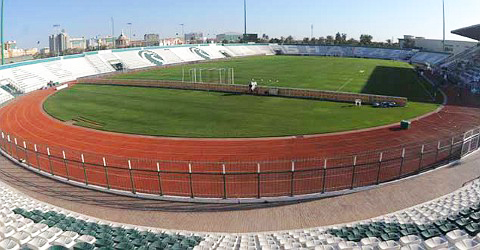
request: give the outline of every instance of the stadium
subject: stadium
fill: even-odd
[[[480,146],[479,75],[480,46],[475,46],[457,54],[422,50],[351,45],[319,45],[268,43],[210,43],[108,49],[0,65],[0,150],[2,154],[0,184],[0,249],[480,249],[480,188],[477,151]],[[479,25],[456,29],[452,33],[479,40]]]

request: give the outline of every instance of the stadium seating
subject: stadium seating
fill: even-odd
[[[433,64],[445,61],[448,55],[444,54],[393,49],[355,47],[347,46],[320,46],[298,45],[276,45],[236,44],[218,45],[212,44],[208,45],[176,46],[140,48],[109,50],[62,57],[44,59],[13,64],[0,67],[0,79],[1,85],[10,85],[12,90],[17,90],[22,93],[27,93],[44,87],[49,81],[58,82],[68,82],[80,77],[113,72],[116,70],[112,65],[121,63],[125,69],[136,69],[159,65],[169,65],[190,62],[233,57],[259,55],[272,55],[278,52],[289,55],[302,55],[348,57],[376,58],[392,60],[412,60],[412,62],[420,62]],[[480,74],[480,67],[472,61],[462,58],[452,63],[452,73],[465,82],[473,82],[478,81]]]
[[[85,56],[86,60],[90,63],[97,72],[97,74],[101,74],[105,73],[114,72],[115,70],[111,65],[104,61],[101,57],[96,54],[92,55],[89,55]]]
[[[79,57],[81,58],[77,58],[67,59],[61,60],[61,65],[62,63],[64,69],[68,69],[72,74],[75,79],[81,77],[83,77],[98,74],[98,72],[91,63],[88,62],[85,58],[86,57]]]
[[[0,249],[48,249],[53,246],[62,246],[66,249],[86,249],[101,248],[132,249],[138,247],[142,249],[276,249],[480,249],[480,180],[476,179],[453,193],[428,202],[390,214],[366,220],[346,224],[296,230],[238,234],[232,233],[212,233],[173,231],[115,223],[83,215],[37,201],[18,192],[0,181]]]
[[[2,104],[14,98],[14,95],[13,95],[8,91],[4,89],[4,86],[1,86],[0,91],[0,104]]]
[[[220,59],[225,58],[225,54],[224,56],[220,51],[224,48],[221,46],[214,45],[210,45],[208,46],[201,46],[200,48],[209,54],[211,59]]]
[[[137,51],[129,51],[116,53],[113,55],[116,55],[127,69],[135,69],[149,67],[154,66],[156,65],[152,63],[147,60],[144,59],[139,56],[139,50]]]
[[[194,47],[178,47],[170,50],[175,54],[184,62],[201,61],[206,59],[194,53],[189,49]]]
[[[377,48],[359,47],[341,46],[315,46],[293,45],[285,45],[274,48],[274,50],[280,50],[283,54],[292,55],[303,55],[326,56],[356,57],[365,58],[373,58],[391,60],[407,60],[411,58],[415,53],[415,52],[408,50],[391,49]]]
[[[441,62],[446,59],[451,55],[442,53],[425,52],[418,52],[411,58],[411,62],[416,63],[427,63],[431,65],[434,65]]]
[[[152,51],[156,53],[164,59],[166,65],[167,64],[174,64],[183,63],[184,61],[178,56],[174,53],[173,53],[171,49],[151,49]]]
[[[475,88],[478,93],[480,89],[480,47],[475,47],[468,50],[445,61],[439,68],[447,71],[449,79],[453,80],[460,84],[468,87],[474,90]]]
[[[57,82],[62,82],[71,81],[75,79],[76,79],[71,71],[65,69],[60,61],[53,61],[55,62],[51,62],[42,64],[50,73],[56,77],[55,79],[52,79],[52,81]]]
[[[47,85],[47,84],[50,79],[48,80],[39,75],[36,74],[31,71],[33,67],[40,67],[36,65],[32,66],[28,66],[16,68],[12,68],[11,71],[12,72],[14,81],[19,89],[23,92],[26,93],[35,90],[39,89]]]

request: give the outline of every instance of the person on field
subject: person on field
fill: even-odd
[[[251,82],[249,85],[250,91],[251,93],[255,92],[255,91],[257,87],[257,83],[253,78]]]

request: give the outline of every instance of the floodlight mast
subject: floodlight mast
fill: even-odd
[[[246,0],[244,0],[244,39],[246,38],[247,32],[247,4]]]
[[[445,46],[446,32],[445,17],[445,2],[446,1],[442,0],[443,8],[443,51],[445,52],[446,47]]]
[[[1,48],[2,52],[1,53],[2,61],[1,61],[3,66],[5,64],[4,45],[5,47],[4,42],[4,0],[2,0],[1,3],[1,35],[0,33],[1,39]]]

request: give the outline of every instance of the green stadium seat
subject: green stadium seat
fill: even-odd
[[[429,229],[421,232],[420,235],[421,235],[423,239],[428,239],[438,236],[442,235],[441,234],[440,230],[439,230],[435,228],[433,229]]]
[[[444,234],[445,234],[456,229],[458,229],[458,226],[452,223],[446,223],[446,224],[439,226],[439,230]]]
[[[120,250],[130,250],[135,248],[135,246],[129,242],[122,242],[120,243],[119,243],[115,245],[115,249]]]
[[[84,242],[80,242],[76,243],[73,247],[73,250],[92,250],[96,247],[94,245]]]
[[[461,228],[466,228],[464,227],[472,222],[472,220],[468,218],[461,218],[455,221],[456,226],[457,225]]]
[[[478,223],[473,222],[469,224],[464,227],[464,230],[472,236],[473,236],[477,235],[480,231],[480,224]]]
[[[98,237],[95,243],[95,247],[113,247],[114,243],[114,241],[110,239],[100,238],[99,240]]]
[[[68,248],[63,246],[55,245],[56,246],[52,246],[47,249],[49,250],[68,250]]]

